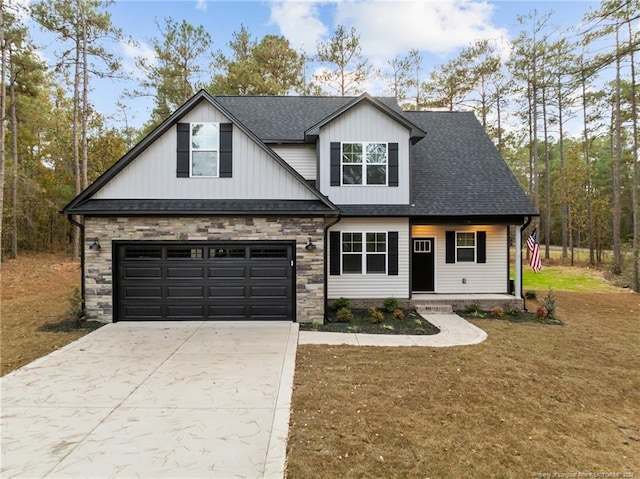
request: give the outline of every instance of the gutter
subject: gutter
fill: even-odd
[[[85,232],[84,225],[75,220],[71,214],[66,214],[67,218],[71,223],[79,228],[81,233],[80,236],[80,251],[81,273],[81,300],[82,298],[81,309],[82,315],[84,316],[86,312],[85,307]]]
[[[323,230],[324,258],[324,281],[324,301],[323,322],[326,317],[326,312],[328,305],[328,271],[329,273],[328,264],[328,257],[329,251],[327,246],[328,244],[328,229],[340,222],[342,218],[340,214],[338,214],[335,220],[325,226]]]
[[[528,218],[526,222],[519,228],[519,232],[521,240],[521,246],[522,244],[522,239],[524,232],[524,230],[531,224],[533,217],[531,216],[526,217]],[[524,307],[526,311],[526,295],[523,290],[523,274],[521,274],[520,277],[520,290],[522,294],[523,303],[523,307]]]

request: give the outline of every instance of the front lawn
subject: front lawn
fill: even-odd
[[[597,474],[610,473],[612,477],[640,477],[640,373],[640,296],[627,292],[604,293],[557,292],[558,316],[565,326],[476,319],[470,321],[487,332],[489,339],[478,345],[447,348],[419,347],[375,347],[300,345],[298,349],[287,460],[288,479],[328,477],[357,478],[498,478],[549,477],[569,473]]]

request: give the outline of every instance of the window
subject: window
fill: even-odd
[[[476,236],[474,232],[456,232],[456,262],[475,262],[475,256]]]
[[[345,274],[385,274],[387,261],[387,233],[369,232],[365,233],[355,232],[342,232],[342,272]]]
[[[217,123],[192,123],[190,136],[191,154],[191,177],[219,177],[219,128]]]
[[[356,143],[342,143],[341,159],[342,165],[342,185],[387,185],[387,169],[388,149],[386,143],[374,143],[358,142]]]

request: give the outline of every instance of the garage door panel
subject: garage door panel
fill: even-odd
[[[278,279],[282,278],[286,279],[288,276],[288,272],[290,268],[287,266],[251,266],[250,271],[250,278],[259,278],[263,279],[266,278],[274,278]]]
[[[202,242],[186,243],[139,242],[134,244],[121,243],[117,246],[115,258],[117,268],[115,297],[117,320],[292,320],[294,314],[293,253],[292,244],[251,242],[206,243]]]
[[[204,299],[204,287],[202,286],[194,285],[190,286],[187,285],[183,286],[168,286],[166,295],[168,299],[175,298],[183,298]]]
[[[224,286],[217,285],[208,287],[209,291],[208,298],[215,299],[219,300],[227,298],[236,299],[244,299],[247,294],[247,290],[246,286],[242,285],[232,286]]]
[[[208,277],[211,279],[245,279],[246,275],[246,267],[243,265],[238,266],[232,265],[217,265],[214,267],[209,267]]]
[[[125,294],[127,298],[138,299],[162,299],[162,286],[125,286]]]
[[[276,286],[252,286],[250,289],[250,294],[251,298],[276,298],[285,299],[290,295],[290,290],[286,285]]]
[[[167,319],[173,319],[177,320],[184,319],[205,319],[205,305],[197,305],[178,303],[166,304],[166,313]]]
[[[166,268],[167,274],[167,279],[179,279],[183,278],[194,279],[205,279],[205,267],[179,266],[173,266],[173,265]]]
[[[145,303],[146,304],[134,305],[124,305],[123,310],[124,317],[135,320],[154,320],[163,319],[163,310],[161,305],[157,304],[156,305]]]
[[[153,267],[149,267],[141,266],[135,265],[137,266],[128,266],[124,268],[124,275],[123,275],[125,279],[138,279],[142,278],[147,279],[162,279],[162,268],[158,266]]]

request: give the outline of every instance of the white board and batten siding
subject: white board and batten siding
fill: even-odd
[[[470,293],[507,293],[507,227],[503,225],[483,225],[479,226],[451,225],[443,226],[421,225],[412,225],[412,238],[435,237],[436,258],[435,273],[435,293],[443,294]],[[457,263],[446,263],[446,231],[471,232],[486,231],[486,263],[465,262]]]
[[[306,180],[316,180],[317,174],[317,152],[315,144],[309,145],[270,145],[273,151],[277,154],[296,170]]]
[[[392,296],[401,299],[409,298],[409,224],[407,218],[345,218],[329,229],[329,231],[352,232],[383,232],[398,231],[398,276],[392,276],[381,274],[352,274],[328,275],[327,293],[329,299],[336,299],[342,297],[353,299],[365,299],[384,298]]]
[[[319,186],[320,191],[327,196],[336,204],[409,204],[409,143],[410,131],[405,127],[372,105],[364,102],[355,106],[321,128],[319,139],[319,154],[321,160]],[[330,175],[330,142],[377,142],[398,143],[399,177],[399,187],[379,186],[331,186]]]
[[[316,198],[305,186],[234,124],[233,133],[233,172],[231,178],[176,178],[177,130],[175,126],[170,128],[93,196],[96,199],[169,199],[173,198],[190,199],[284,199],[307,200]],[[208,102],[202,102],[181,119],[180,123],[207,122],[230,123],[229,119]]]

